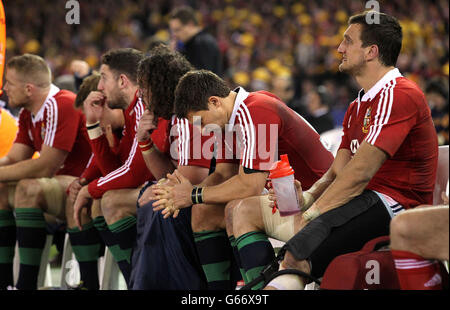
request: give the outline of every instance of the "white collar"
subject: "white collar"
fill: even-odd
[[[229,121],[230,129],[234,125],[237,112],[238,108],[243,104],[244,104],[244,100],[248,97],[250,93],[245,90],[244,88],[239,86],[232,91],[237,92],[237,95],[235,100],[232,114]]]
[[[53,84],[51,84],[49,92],[44,102],[39,110],[34,117],[32,114],[32,119],[33,123],[43,120],[44,113],[46,104],[48,100],[56,95],[60,90],[58,87]]]
[[[402,75],[398,69],[399,68],[394,68],[385,74],[370,90],[365,93],[361,99],[361,101],[367,101],[371,100],[384,88],[386,84],[395,79],[402,76]]]

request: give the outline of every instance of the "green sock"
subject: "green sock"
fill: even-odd
[[[235,283],[231,283],[230,276],[231,262],[232,250],[225,230],[218,231],[210,231],[194,232],[194,238],[201,264],[207,279],[208,285],[208,289],[215,290],[227,290],[235,288]]]
[[[98,271],[97,265],[101,247],[102,247],[102,241],[99,234],[92,221],[82,226],[84,228],[80,231],[78,227],[72,228],[67,228],[72,248],[80,268],[80,279],[83,283],[84,287],[91,290],[96,290],[99,288]]]
[[[131,271],[131,265],[128,261],[128,258],[126,254],[121,248],[119,244],[118,236],[109,229],[107,224],[103,216],[98,217],[94,218],[94,227],[98,230],[101,237],[105,244],[108,248],[112,255],[114,259],[117,263],[127,283],[128,283]]]
[[[0,210],[0,276],[0,290],[4,290],[9,286],[13,286],[13,262],[15,249],[16,239],[16,227],[14,215],[12,211],[6,210]]]
[[[229,236],[229,240],[232,247],[234,256],[236,261],[238,265],[239,270],[242,276],[242,278],[246,284],[248,283],[248,279],[247,278],[246,273],[242,265],[241,259],[240,258],[236,240],[234,236]]]
[[[263,232],[257,231],[253,231],[240,236],[236,240],[237,247],[242,265],[245,270],[247,281],[250,282],[259,276],[264,267],[270,264],[275,257],[275,254],[272,246],[268,238]],[[261,283],[253,287],[254,290],[262,289],[263,283],[262,281]]]
[[[37,288],[37,281],[41,259],[42,253],[45,246],[46,238],[46,223],[41,209],[35,208],[15,208],[16,215],[17,237],[19,247],[20,263],[20,267],[19,278],[16,286],[18,289],[33,290]]]

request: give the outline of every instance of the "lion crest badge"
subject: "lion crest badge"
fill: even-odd
[[[364,133],[368,133],[369,127],[370,127],[370,123],[372,107],[369,107],[366,111],[363,122],[362,132]]]

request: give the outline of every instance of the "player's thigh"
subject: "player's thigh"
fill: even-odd
[[[65,220],[65,211],[67,195],[66,191],[69,185],[76,177],[71,176],[56,176],[52,178],[22,179],[17,183],[14,202],[16,208],[23,207],[36,207],[40,208],[45,212],[63,221]]]
[[[426,208],[411,209],[398,215],[392,220],[391,227],[391,237],[393,246],[397,248],[411,251],[420,255],[426,258],[448,259],[449,253],[449,206],[431,206]]]

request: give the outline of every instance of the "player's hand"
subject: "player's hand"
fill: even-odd
[[[77,196],[75,203],[73,207],[74,213],[74,219],[76,224],[80,231],[82,230],[81,215],[83,208],[87,208],[87,213],[90,214],[90,210],[92,198],[89,193],[87,188],[89,187],[86,186],[82,187]]]
[[[83,77],[89,74],[90,68],[89,64],[85,61],[81,60],[73,60],[70,65],[70,68],[71,72],[75,74],[79,77]]]
[[[155,118],[153,112],[147,109],[146,108],[143,114],[140,119],[137,131],[137,138],[138,142],[142,142],[147,141],[150,137],[150,131],[155,129],[157,127],[155,124]]]
[[[268,182],[269,193],[268,196],[269,201],[270,201],[268,205],[272,209],[272,213],[275,213],[277,208],[279,208],[277,206],[276,195],[272,186],[271,182]],[[302,192],[301,182],[297,180],[294,180],[294,184],[296,188],[298,196],[299,204],[299,208],[302,208],[304,204],[303,191]]]
[[[298,196],[299,203],[299,207],[300,209],[303,208],[304,204],[303,192],[302,189],[301,182],[297,180],[294,180],[294,184],[296,188]]]
[[[159,185],[155,186],[154,192],[157,196],[158,200],[153,204],[154,210],[160,210],[166,207],[168,213],[172,209],[178,209],[188,207],[192,205],[191,196],[193,186],[188,179],[183,176],[178,170],[175,170],[173,174],[168,174],[167,177],[170,181],[174,183],[172,186],[164,185]]]
[[[102,92],[98,91],[91,91],[83,103],[84,113],[86,117],[86,123],[88,124],[92,124],[97,122],[101,119],[104,109],[104,103],[106,98]]]
[[[68,190],[68,198],[67,196],[68,201],[73,205],[79,192],[82,187],[81,183],[79,178],[76,178],[69,186],[67,192]]]

